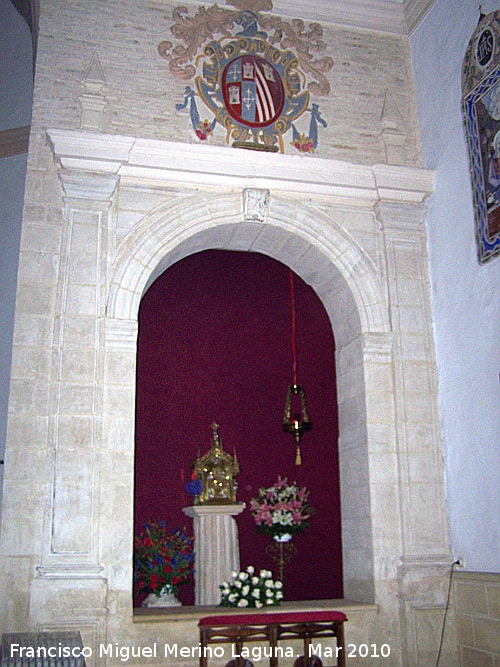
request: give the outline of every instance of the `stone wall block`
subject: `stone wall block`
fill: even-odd
[[[435,510],[442,503],[441,490],[437,484],[433,482],[424,483],[412,480],[409,492],[411,504],[413,508],[412,522],[413,532],[410,538],[408,547],[416,550],[421,549],[428,553],[442,553],[446,551],[447,543],[443,540],[444,524],[443,512]]]
[[[94,389],[93,385],[74,384],[69,382],[62,382],[60,385],[59,410],[61,415],[87,415],[93,413],[94,395]]]
[[[380,453],[391,452],[396,451],[396,445],[395,428],[394,424],[377,424],[369,423],[367,427],[368,443],[369,451],[377,455]]]
[[[373,540],[370,516],[365,513],[356,517],[343,519],[343,525],[345,525],[348,531],[348,537],[343,546],[344,553],[351,553],[358,554],[363,553],[368,556],[367,563],[363,564],[360,563],[356,570],[352,570],[347,568],[346,572],[354,572],[359,576],[360,574],[373,576],[372,566],[373,548]]]
[[[111,420],[104,422],[103,431],[103,442],[107,443],[108,448],[126,452],[130,451],[134,446],[135,420],[129,416],[123,416],[121,417],[116,417]]]
[[[405,361],[403,368],[403,380],[405,388],[408,392],[413,392],[417,393],[422,392],[428,395],[436,390],[431,378],[431,373],[427,363],[412,363]]]
[[[32,224],[24,227],[21,239],[21,251],[39,253],[50,253],[58,256],[60,252],[61,240],[61,226],[49,225],[39,225]]]
[[[49,351],[36,347],[19,347],[13,349],[11,368],[11,378],[20,379],[30,379],[35,380],[45,378],[50,371],[50,355]]]
[[[9,398],[9,412],[16,414],[31,413],[34,411],[35,395],[35,387],[33,381],[28,380],[11,378]]]
[[[40,538],[40,529],[43,517],[38,499],[43,488],[42,480],[24,479],[14,477],[12,479],[4,477],[2,516],[16,516],[16,522],[11,522],[2,529],[2,554],[15,557],[20,556],[31,556],[36,548]]]
[[[106,376],[107,382],[111,385],[129,385],[130,383],[129,378],[134,377],[136,370],[136,359],[131,356],[126,350],[116,350],[112,349],[108,353],[105,360]]]
[[[432,393],[417,392],[413,391],[408,391],[408,400],[406,403],[405,415],[408,422],[413,424],[424,423],[428,423],[433,410],[435,410],[436,402],[436,396]]]
[[[100,644],[106,644],[106,607],[107,587],[105,579],[61,579],[55,587],[51,578],[39,577],[32,582],[30,603],[31,609],[30,616],[34,631],[58,631],[77,630],[81,632],[83,645],[92,649],[92,655],[85,660],[88,667],[96,667],[103,662],[99,660],[100,650]],[[63,619],[60,613],[61,609],[66,611]]]
[[[55,284],[57,280],[59,255],[37,252],[22,252],[20,256],[21,260],[19,265],[18,280],[19,283],[34,283]]]
[[[392,392],[384,391],[373,391],[366,396],[367,412],[368,418],[370,422],[379,423],[393,423],[394,417],[393,395]]]
[[[96,255],[98,249],[99,235],[99,225],[100,221],[97,215],[89,212],[78,210],[72,210],[71,240],[70,238],[72,256],[70,261],[73,261],[73,255],[78,253],[85,254]]]
[[[484,573],[455,570],[453,576],[452,608],[454,612],[459,647],[460,661],[456,663],[461,667],[471,664],[495,666],[500,663],[500,575],[496,573]]]
[[[23,289],[19,291],[16,303],[16,307],[17,311],[23,314],[27,314],[47,316],[53,315],[55,311],[56,297],[56,289],[55,285],[48,285],[31,283],[23,285]]]
[[[310,249],[302,255],[296,265],[295,270],[308,284],[323,285],[324,283],[332,285],[334,282],[332,275],[336,270],[332,265],[329,259],[326,255],[319,254]]]
[[[19,314],[16,319],[14,330],[14,346],[39,347],[45,349],[50,348],[53,323],[51,318],[47,317],[31,315],[23,315]]]
[[[104,397],[105,403],[105,408],[107,415],[112,418],[115,417],[121,417],[128,414],[134,414],[135,406],[135,387],[125,386],[116,386],[108,385],[105,389]]]
[[[400,305],[398,308],[398,322],[401,332],[413,332],[423,334],[425,334],[427,327],[427,321],[422,317],[422,313],[420,307],[410,306],[406,306]]]
[[[93,478],[89,465],[90,461],[85,461],[80,455],[81,465],[79,471],[75,472],[74,459],[78,454],[75,449],[66,448],[65,450],[60,449],[56,458],[57,469],[54,482],[56,510],[53,516],[53,534],[51,542],[51,554],[77,554],[91,555],[93,550],[91,525],[93,498],[88,491]]]
[[[62,376],[70,381],[82,383],[90,383],[94,380],[96,356],[95,350],[75,347],[71,348],[67,347],[62,351]]]
[[[429,460],[433,454],[432,450],[433,448],[432,444],[428,444],[433,440],[422,440],[418,449],[409,449],[408,475],[414,482],[438,484],[440,480],[440,471],[433,466],[429,465]]]
[[[360,424],[366,420],[366,407],[364,397],[361,395],[356,397],[352,397],[350,400],[339,402],[339,429],[346,433],[348,432],[348,426],[354,424]]]
[[[96,309],[98,296],[96,293],[95,287],[91,286],[76,284],[68,284],[67,289],[64,311],[71,315],[78,315],[89,316],[94,314]]]
[[[4,552],[4,544],[10,544],[3,540],[2,545],[2,552],[7,557],[0,559],[0,576],[5,581],[9,581],[9,586],[4,586],[0,587],[0,603],[3,617],[2,622],[2,632],[21,632],[25,631],[26,625],[26,619],[29,618],[29,587],[26,585],[29,581],[32,564],[31,558],[17,554],[13,557],[8,556],[8,552]]]
[[[91,315],[72,314],[65,311],[64,324],[64,338],[66,347],[71,348],[78,347],[79,349],[88,348],[95,351],[96,329],[96,319]]]
[[[75,252],[72,256],[68,274],[68,283],[73,284],[96,286],[98,281],[98,262],[96,259],[96,253],[79,253]]]
[[[341,370],[345,368],[347,373],[350,373],[353,367],[362,367],[363,361],[360,348],[362,341],[360,340],[352,340],[346,345],[344,345],[336,350],[336,357],[339,363]]]
[[[401,333],[399,337],[400,343],[401,357],[404,358],[405,362],[420,362],[428,364],[429,358],[429,340],[426,334],[400,332]]]
[[[92,440],[92,434],[94,423],[92,416],[86,413],[82,415],[59,415],[59,446],[67,448],[75,452],[75,455],[86,450],[89,444]]]

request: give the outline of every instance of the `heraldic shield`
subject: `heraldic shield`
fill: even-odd
[[[272,65],[262,58],[250,55],[238,56],[225,67],[222,76],[222,91],[226,108],[233,119],[237,122],[250,127],[267,127],[276,121],[282,112],[285,100],[284,89],[279,73]]]
[[[196,78],[197,91],[203,101],[213,112],[217,121],[226,129],[228,141],[233,138],[233,146],[274,152],[283,151],[283,135],[291,128],[293,121],[306,111],[309,101],[309,92],[302,90],[297,57],[290,51],[281,51],[262,38],[239,37],[238,39],[224,39],[210,42],[204,49],[205,61],[202,68],[202,75]]]

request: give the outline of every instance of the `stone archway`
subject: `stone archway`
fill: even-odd
[[[432,191],[431,171],[382,165],[369,166],[284,155],[257,154],[214,146],[181,145],[162,141],[57,129],[47,131],[62,187],[62,240],[56,254],[59,272],[37,276],[36,288],[58,296],[50,318],[53,335],[43,342],[43,352],[52,369],[39,415],[26,412],[23,434],[11,428],[7,482],[13,489],[2,526],[4,580],[17,578],[17,562],[36,563],[23,569],[24,592],[31,627],[80,627],[95,648],[102,640],[142,644],[157,639],[198,643],[194,622],[141,625],[132,614],[131,557],[133,502],[135,374],[138,309],[142,294],[156,277],[177,259],[206,248],[258,251],[284,262],[314,288],[327,310],[336,336],[340,430],[339,450],[344,553],[344,594],[349,601],[375,602],[377,606],[350,607],[349,633],[354,640],[391,644],[390,666],[420,663],[419,653],[426,640],[422,628],[441,622],[450,559],[445,508],[423,203]],[[19,494],[17,481],[25,476],[24,448],[31,446],[33,433],[39,433],[46,475]],[[28,507],[33,530],[19,535]],[[31,517],[34,505],[43,519],[36,526]],[[16,395],[24,401],[22,383]],[[46,431],[38,432],[41,423],[48,423]],[[32,298],[31,285],[22,288]]]
[[[336,338],[340,429],[339,450],[344,533],[344,582],[347,598],[373,603],[375,594],[370,496],[368,431],[365,406],[367,393],[377,397],[379,388],[376,376],[366,373],[365,357],[371,358],[374,335],[378,356],[388,334],[388,319],[373,268],[364,254],[335,221],[301,206],[291,206],[289,202],[273,197],[268,208],[266,222],[241,220],[239,196],[229,195],[200,201],[199,197],[187,197],[175,205],[165,205],[142,220],[123,244],[117,260],[107,310],[108,341],[129,329],[131,355],[135,354],[134,341],[140,299],[150,284],[173,263],[195,252],[210,248],[261,252],[285,263],[313,287],[322,300],[329,315]],[[128,383],[132,391],[135,377],[130,377]],[[385,362],[390,364],[390,354],[387,348]],[[129,439],[128,448],[133,451],[133,437]],[[190,221],[185,223],[188,209]],[[364,536],[360,545],[359,535]]]

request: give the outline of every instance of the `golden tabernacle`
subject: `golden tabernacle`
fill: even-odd
[[[197,478],[202,482],[202,490],[198,497],[198,504],[228,505],[236,503],[237,484],[235,478],[239,471],[239,464],[236,457],[236,453],[232,456],[223,450],[222,442],[218,431],[219,425],[214,422],[212,426],[213,435],[211,448],[206,454],[195,461],[195,470]]]

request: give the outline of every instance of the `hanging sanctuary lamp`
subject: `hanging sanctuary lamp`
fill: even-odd
[[[295,292],[294,287],[294,278],[293,271],[290,269],[289,273],[290,277],[290,292],[292,340],[293,380],[293,384],[288,386],[282,425],[283,430],[288,433],[292,434],[296,444],[296,452],[295,465],[301,465],[301,442],[303,434],[312,429],[312,424],[309,419],[304,392],[302,386],[298,383],[297,374],[296,326]]]

